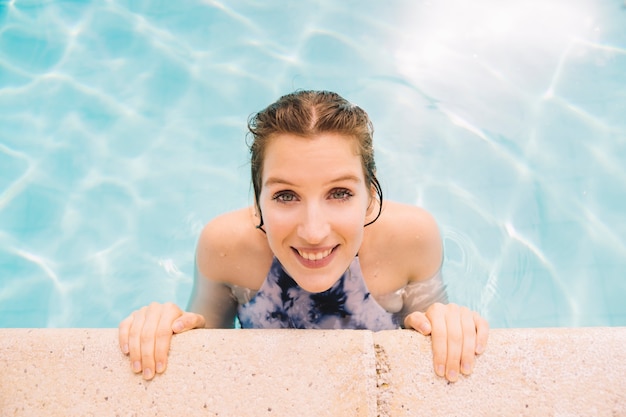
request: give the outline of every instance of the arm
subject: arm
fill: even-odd
[[[237,305],[237,301],[233,296],[231,288],[226,284],[216,282],[206,277],[200,270],[196,262],[194,281],[194,285],[188,307],[188,311],[199,314],[205,318],[205,328],[234,328],[234,320],[236,315]]]
[[[416,311],[425,312],[429,307],[435,303],[439,303],[448,304],[448,298],[446,290],[446,286],[443,281],[442,270],[440,267],[433,276],[425,280],[409,282],[403,290],[402,295],[403,306],[399,316],[401,324],[403,323],[406,316]]]
[[[434,369],[438,376],[444,376],[451,381],[456,381],[460,372],[468,376],[472,372],[475,362],[475,355],[483,353],[488,337],[488,322],[477,313],[452,303],[448,304],[441,272],[443,257],[442,242],[438,227],[433,217],[423,210],[415,208],[407,210],[411,214],[403,219],[402,223],[410,231],[403,240],[405,247],[410,251],[403,256],[409,260],[409,282],[405,289],[403,310],[404,318],[403,323],[406,328],[412,328],[425,335],[431,335],[432,339]]]
[[[121,350],[129,356],[134,373],[142,372],[144,379],[151,379],[157,374],[164,372],[166,368],[171,339],[174,334],[201,327],[233,327],[235,313],[237,304],[226,285],[208,279],[201,269],[207,270],[210,275],[212,268],[220,268],[220,257],[214,254],[220,253],[219,246],[225,239],[218,239],[213,233],[215,226],[206,226],[198,242],[196,263],[204,267],[195,266],[194,285],[189,304],[189,312],[182,311],[178,306],[172,303],[153,303],[134,312],[119,324],[119,341]]]

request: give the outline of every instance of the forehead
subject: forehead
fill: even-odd
[[[362,163],[357,141],[353,136],[344,135],[333,133],[325,133],[309,137],[304,137],[291,134],[280,134],[271,137],[266,146],[263,165],[263,177],[279,175],[292,177],[296,176],[328,176],[341,171],[345,172],[349,171],[363,179]]]

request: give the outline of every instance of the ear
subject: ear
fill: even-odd
[[[253,205],[253,213],[255,218],[260,221],[262,218],[262,214],[261,209],[257,201],[255,201]]]
[[[380,203],[377,197],[376,189],[373,184],[370,187],[369,203],[366,212],[366,218],[367,222],[373,220],[373,216],[378,212],[378,207]]]
[[[256,202],[256,200],[254,204],[252,207],[252,214],[255,220],[256,225],[255,227],[264,233],[266,233],[265,229],[263,228],[264,224],[262,214],[260,208]]]

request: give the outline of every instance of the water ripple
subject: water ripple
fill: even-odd
[[[624,122],[624,10],[611,0],[500,2],[492,0],[382,3],[366,0],[358,5],[333,1],[295,2],[287,7],[255,2],[192,1],[184,4],[113,0],[105,2],[5,2],[0,8],[0,262],[20,279],[0,278],[0,304],[10,317],[29,317],[21,325],[113,326],[131,310],[152,300],[186,302],[193,273],[193,248],[202,225],[216,214],[251,203],[244,125],[248,115],[295,87],[334,89],[369,111],[376,127],[376,152],[380,179],[389,198],[426,207],[438,219],[445,242],[445,273],[453,300],[483,312],[495,326],[624,324],[622,275],[626,250],[624,214],[626,126]],[[39,307],[25,310],[29,298],[40,300]]]

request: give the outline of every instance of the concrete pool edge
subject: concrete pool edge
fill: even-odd
[[[607,328],[492,329],[488,350],[478,360],[473,374],[452,384],[433,374],[430,339],[411,331],[312,331],[197,330],[176,336],[173,341],[167,371],[148,383],[132,373],[127,358],[118,350],[116,329],[0,329],[0,415],[5,416],[45,415],[50,416],[114,415],[127,416],[237,415],[256,416],[346,416],[463,415],[467,416],[508,415],[626,415],[626,327]]]

